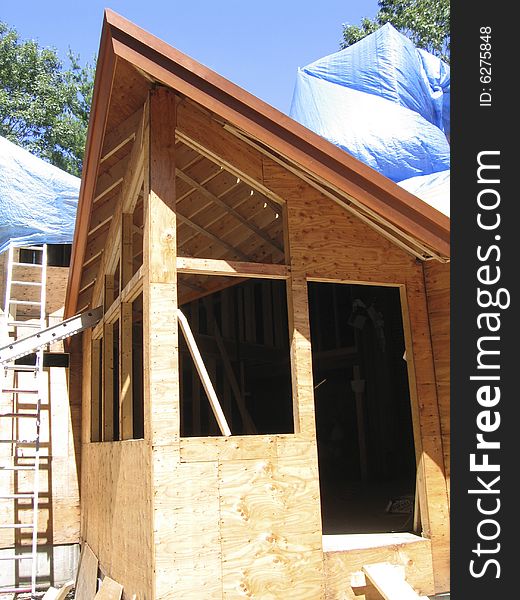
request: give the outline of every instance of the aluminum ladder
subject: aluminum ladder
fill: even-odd
[[[31,596],[35,597],[37,580],[38,552],[38,521],[40,470],[40,436],[42,401],[44,390],[43,361],[44,345],[35,352],[35,365],[18,365],[13,360],[3,363],[1,424],[2,432],[11,431],[9,436],[2,435],[0,442],[1,447],[10,446],[10,457],[3,452],[0,461],[0,471],[12,471],[12,489],[0,490],[0,502],[13,502],[13,519],[11,523],[0,525],[1,529],[13,529],[15,555],[2,556],[2,560],[31,560]],[[6,341],[11,338],[15,342],[29,329],[37,332],[44,330],[46,323],[46,309],[47,245],[16,248],[11,244],[8,251],[7,276],[5,294],[3,336]],[[16,553],[16,547],[24,549],[23,532],[30,531],[30,553]],[[21,250],[30,251],[35,259],[32,263],[19,262],[17,255]],[[30,490],[18,491],[25,485],[30,485]],[[31,516],[30,520],[21,516],[27,511]]]

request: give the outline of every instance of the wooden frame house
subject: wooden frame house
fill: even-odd
[[[66,317],[102,304],[105,317],[70,346],[73,357],[82,357],[82,396],[81,537],[97,556],[101,571],[124,585],[125,596],[150,599],[290,598],[299,599],[373,597],[371,564],[401,564],[407,582],[420,594],[447,591],[449,584],[449,218],[273,108],[109,10],[105,12],[66,303]]]

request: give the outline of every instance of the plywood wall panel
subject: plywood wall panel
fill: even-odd
[[[144,440],[130,440],[122,442],[84,444],[83,456],[82,497],[82,537],[91,547],[98,558],[102,571],[122,584],[130,598],[134,593],[140,599],[149,598],[152,587],[152,527],[151,467],[150,448]]]
[[[317,471],[300,460],[280,459],[276,461],[263,460],[225,462],[219,465],[219,485],[221,520],[221,534],[223,577],[223,598],[290,598],[313,599],[322,597],[323,577],[322,573],[321,528],[319,513],[319,497],[316,493]]]
[[[219,527],[219,499],[216,462],[179,464],[177,449],[160,446],[153,452],[155,485],[154,502],[155,599],[160,600],[183,598],[187,600],[209,600],[222,597],[220,532]]]

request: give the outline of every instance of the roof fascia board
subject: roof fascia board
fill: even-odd
[[[109,31],[109,26],[105,18],[103,25],[94,85],[94,93],[87,134],[86,149],[83,164],[83,174],[81,182],[71,259],[71,266],[67,288],[65,308],[65,319],[75,314],[81,279],[82,266],[85,253],[88,233],[88,226],[95,184],[101,156],[104,133],[108,115],[109,103],[114,77],[117,58],[113,50],[112,41]]]

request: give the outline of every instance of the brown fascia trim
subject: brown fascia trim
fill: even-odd
[[[105,19],[103,25],[94,86],[94,93],[87,135],[86,148],[83,164],[83,173],[80,188],[71,259],[71,266],[68,280],[64,314],[64,319],[72,316],[76,313],[82,270],[83,260],[85,255],[92,202],[102,147],[104,131],[108,114],[109,102],[115,70],[116,58],[108,31],[108,26]]]
[[[87,147],[79,203],[65,310],[65,317],[74,315],[79,289],[83,257],[85,253],[91,204],[101,150],[117,56],[129,62],[159,81],[203,106],[292,160],[365,204],[368,208],[393,224],[419,239],[443,256],[449,257],[450,219],[385,177],[271,106],[107,8],[105,13],[87,142]]]

